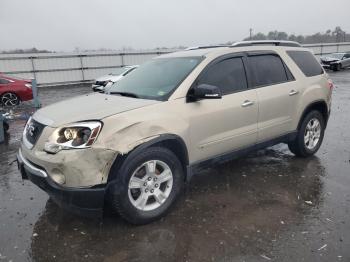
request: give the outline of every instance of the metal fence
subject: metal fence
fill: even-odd
[[[113,68],[121,67],[127,65],[140,64],[156,56],[163,54],[168,52],[134,52],[130,53],[95,53],[83,54],[65,53],[14,55],[0,55],[0,72],[7,74],[29,79],[34,78],[37,80],[38,85],[54,85],[84,82],[89,82],[99,76],[110,73]]]
[[[350,52],[350,42],[343,42],[339,43],[330,43],[310,44],[304,44],[303,47],[313,50],[314,54],[319,57],[323,55],[339,52]]]
[[[42,86],[47,85],[53,85],[88,82],[102,75],[110,73],[113,68],[129,65],[140,64],[156,56],[171,52],[169,51],[158,51],[156,52],[135,52],[115,53],[111,52],[89,53],[80,54],[74,53],[19,54],[0,54],[0,72],[7,74],[29,79],[33,78],[37,80],[38,85]],[[350,42],[345,42],[341,43],[308,44],[304,46],[313,50],[314,54],[318,56],[336,52],[346,52],[350,51]]]

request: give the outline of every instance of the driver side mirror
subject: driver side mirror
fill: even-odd
[[[201,84],[193,88],[192,92],[189,96],[189,97],[192,101],[196,101],[200,99],[221,99],[222,97],[222,95],[219,87],[211,85],[205,84]]]

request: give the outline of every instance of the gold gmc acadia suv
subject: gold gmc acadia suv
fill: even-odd
[[[127,221],[134,224],[145,224],[164,216],[179,196],[185,183],[195,171],[242,155],[248,152],[281,143],[287,143],[291,152],[300,157],[307,157],[316,153],[321,145],[330,112],[332,89],[333,85],[312,53],[295,42],[274,41],[240,42],[230,46],[198,47],[160,56],[142,65],[113,86],[107,94],[93,93],[53,104],[37,111],[26,124],[17,158],[22,177],[29,180],[47,192],[56,203],[75,212],[91,215],[101,214],[106,202]]]

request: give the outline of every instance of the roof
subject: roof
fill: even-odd
[[[282,49],[284,50],[288,49],[289,50],[308,50],[302,47],[298,43],[290,41],[245,41],[243,42],[239,42],[230,46],[204,46],[194,47],[188,48],[182,51],[175,52],[159,56],[159,58],[184,57],[193,57],[213,55],[213,56],[228,53],[240,52],[253,51],[267,51],[265,50],[277,51]]]
[[[298,47],[302,47],[299,43],[294,41],[276,40],[258,40],[256,41],[243,41],[234,43],[232,46],[238,47],[247,46],[257,46],[261,45],[268,46],[281,46]]]
[[[195,57],[204,56],[211,52],[213,52],[221,50],[226,50],[229,48],[227,47],[217,47],[215,48],[211,48],[195,49],[185,50],[171,53],[159,56],[159,57],[163,58],[178,57]]]

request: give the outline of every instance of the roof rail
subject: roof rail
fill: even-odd
[[[265,45],[271,45],[280,46],[299,47],[303,47],[297,42],[292,41],[274,40],[261,40],[257,41],[243,41],[232,44],[232,47],[241,47],[248,46]]]
[[[199,46],[189,47],[184,50],[187,51],[192,50],[203,49],[212,48],[227,47],[231,47],[231,45],[211,45],[209,46]]]

